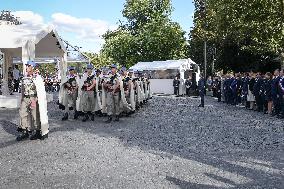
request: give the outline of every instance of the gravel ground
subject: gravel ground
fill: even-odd
[[[14,137],[18,134],[15,131],[19,116],[17,111],[0,109],[0,188],[112,188],[116,189],[125,188],[141,188],[145,189],[170,188],[199,188],[203,189],[226,188],[279,188],[283,188],[284,184],[284,121],[271,118],[266,115],[236,107],[228,106],[211,98],[206,99],[207,106],[203,109],[197,107],[199,100],[192,98],[178,98],[170,97],[155,97],[137,113],[127,118],[122,118],[120,122],[109,124],[104,123],[105,118],[96,117],[95,122],[84,122],[71,120],[64,122],[60,121],[62,114],[54,103],[49,104],[50,135],[48,139],[43,141],[30,141],[16,142]]]

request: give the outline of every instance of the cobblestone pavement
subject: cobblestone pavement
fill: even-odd
[[[211,97],[206,100],[207,106],[203,109],[197,107],[199,100],[192,98],[176,98],[170,97],[155,97],[134,115],[109,124],[104,123],[105,118],[96,117],[94,122],[83,123],[79,120],[60,121],[62,114],[54,103],[49,103],[50,134],[48,139],[43,141],[30,141],[16,142],[15,138],[19,115],[17,111],[0,109],[0,188],[112,188],[116,189],[125,188],[133,189],[138,188],[148,189],[171,188],[197,188],[206,189],[219,188],[223,189],[228,188],[283,188],[284,184],[284,141],[283,120],[274,119],[259,113],[215,102]]]

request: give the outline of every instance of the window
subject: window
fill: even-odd
[[[150,79],[174,79],[177,75],[181,74],[179,72],[179,70],[175,69],[170,69],[166,70],[152,70],[144,71],[145,74],[148,75]]]

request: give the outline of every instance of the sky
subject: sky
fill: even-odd
[[[28,27],[37,28],[37,29],[46,27],[50,25],[54,26],[62,38],[68,41],[73,45],[82,47],[83,51],[99,52],[104,42],[101,36],[108,30],[113,30],[117,28],[119,20],[123,20],[122,14],[123,6],[126,0],[0,0],[0,10],[10,10],[15,16],[20,17],[20,20]],[[189,32],[191,27],[192,27],[194,7],[192,0],[172,0],[174,10],[172,16],[172,20],[179,23],[182,27],[184,31]]]

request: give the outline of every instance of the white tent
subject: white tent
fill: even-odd
[[[171,60],[163,61],[145,62],[139,62],[135,65],[131,67],[131,69],[136,70],[158,70],[175,69],[190,69],[190,67],[188,67],[192,64],[197,64],[190,59],[181,59],[179,60]]]
[[[184,82],[187,76],[188,75],[184,73],[193,72],[196,74],[196,78],[197,82],[199,80],[200,70],[198,65],[189,58],[190,59],[170,60],[165,61],[143,62],[139,62],[130,68],[131,69],[135,71],[137,71],[152,72],[157,73],[158,76],[155,77],[150,79],[151,85],[151,91],[154,93],[158,93],[173,94],[173,74],[179,74],[181,83],[180,90],[180,94],[184,94],[185,92],[184,86]],[[170,78],[161,77],[158,73],[165,75],[170,76]]]
[[[35,60],[35,58],[47,58],[47,57],[60,59],[59,67],[62,73],[61,78],[67,77],[65,75],[67,68],[67,52],[65,47],[62,41],[58,35],[54,28],[50,27],[40,30],[32,28],[28,29],[25,25],[0,25],[0,51],[4,54],[3,75],[2,91],[2,95],[0,99],[0,107],[6,107],[3,103],[7,104],[7,99],[11,99],[14,100],[14,97],[9,96],[8,87],[8,68],[13,64],[13,58],[20,58],[22,61],[24,69],[23,72],[25,72],[25,63],[29,60]],[[13,105],[15,102],[13,100]]]

